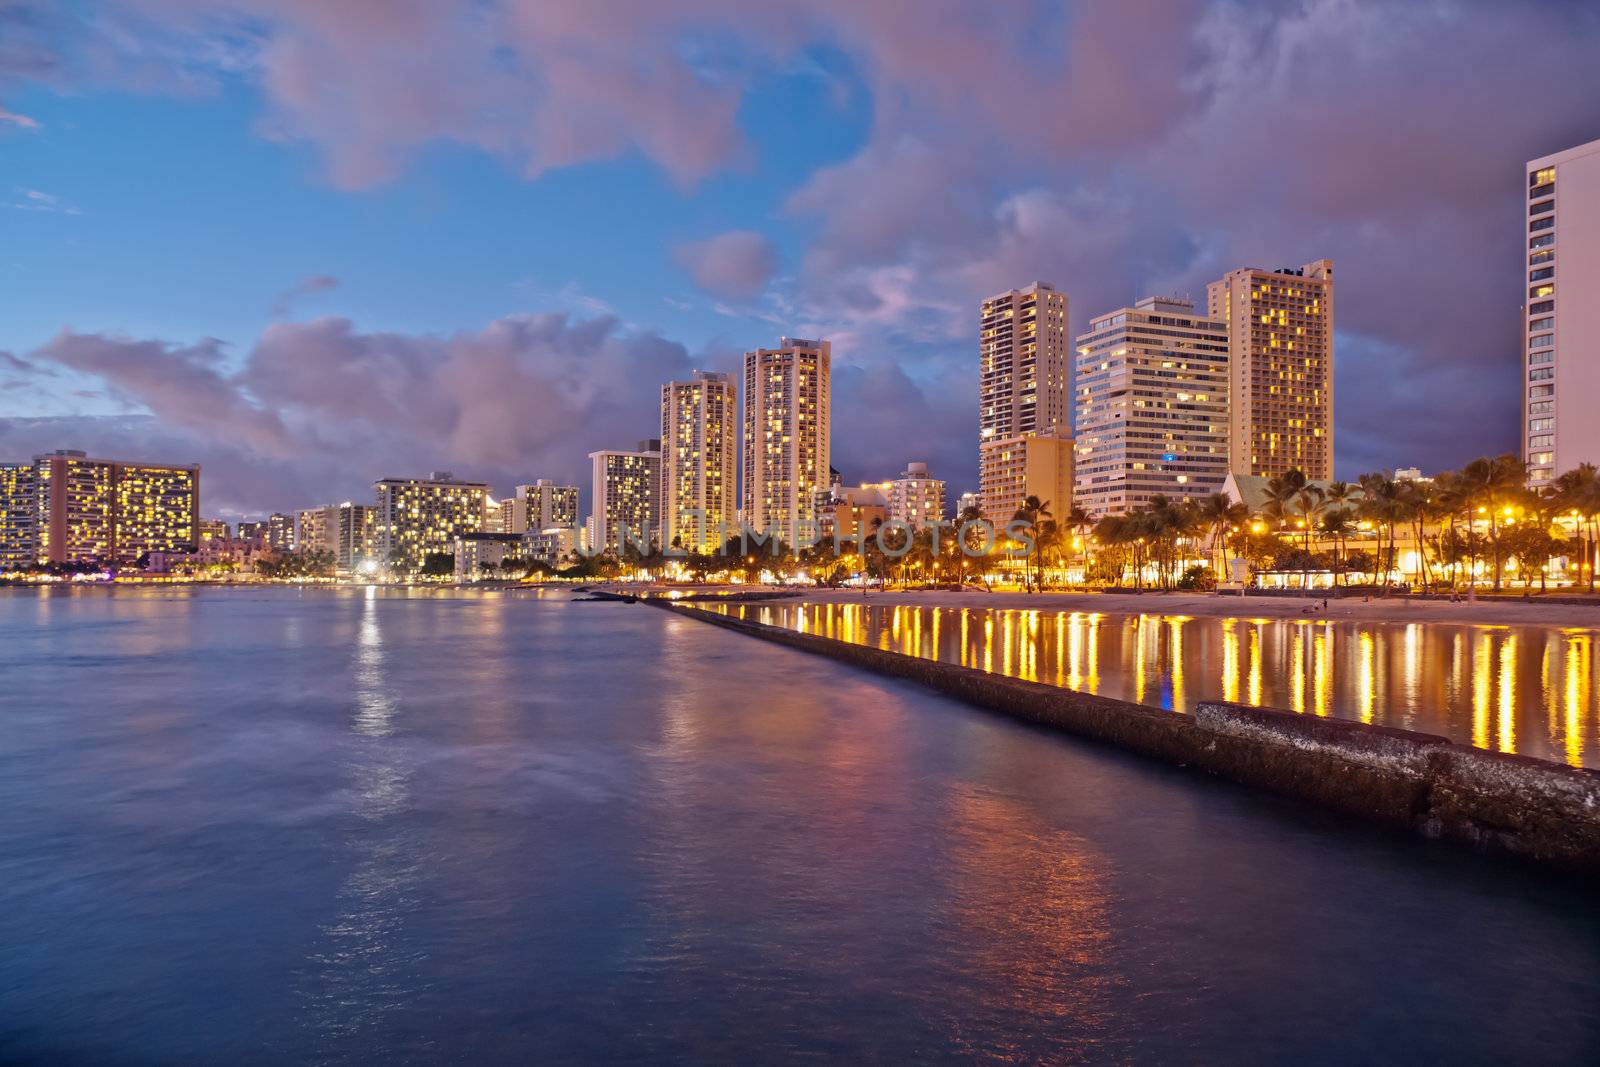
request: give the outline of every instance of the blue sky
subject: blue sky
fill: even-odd
[[[977,6],[950,0],[650,3],[645,0],[347,0],[0,0],[0,449],[7,455],[74,446],[205,464],[207,510],[237,514],[359,496],[376,476],[448,467],[509,486],[534,477],[582,479],[586,452],[650,436],[659,382],[697,366],[731,368],[740,352],[790,333],[835,341],[835,460],[850,479],[880,479],[921,458],[961,491],[976,477],[976,303],[985,296],[1041,277],[1070,294],[1070,328],[1152,292],[1193,296],[1229,268],[1334,258],[1338,272],[1336,460],[1340,476],[1411,463],[1434,469],[1515,447],[1521,162],[1600,136],[1600,13],[1572,2],[1132,0],[1118,5],[1024,0]],[[1537,83],[1505,41],[1533,33],[1542,41]]]
[[[247,85],[230,79],[213,94],[183,97],[105,92],[66,96],[39,89],[19,95],[11,106],[41,123],[41,135],[0,138],[0,168],[16,201],[33,189],[59,200],[58,210],[16,210],[6,217],[5,285],[11,297],[0,311],[0,338],[14,352],[43,345],[62,328],[192,340],[210,335],[244,345],[272,321],[277,297],[310,275],[337,277],[338,289],[292,301],[295,316],[336,313],[393,331],[445,333],[473,329],[501,315],[555,309],[590,315],[602,304],[630,323],[663,331],[693,347],[766,343],[771,325],[718,312],[672,259],[673,246],[729,229],[758,229],[792,254],[799,238],[781,203],[816,167],[848,159],[864,143],[868,125],[860,97],[842,99],[808,66],[762,79],[740,108],[739,123],[753,145],[748,162],[686,189],[637,154],[560,170],[530,181],[483,152],[442,144],[428,148],[400,179],[373,189],[341,190],[323,180],[315,152],[262,139],[254,131],[262,103]],[[0,397],[0,414],[26,414]]]

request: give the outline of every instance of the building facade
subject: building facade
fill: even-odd
[[[1054,435],[1027,434],[986,442],[981,447],[980,480],[983,517],[998,530],[1003,530],[1030,495],[1048,504],[1053,515],[1064,515],[1073,503],[1073,439],[1069,433],[1061,432]]]
[[[451,554],[459,536],[484,530],[489,486],[483,483],[458,480],[448,472],[434,472],[427,478],[389,478],[375,483],[376,499],[373,516],[373,544],[378,562],[402,572],[418,571],[429,554]]]
[[[334,539],[337,521],[337,510],[332,505],[301,510],[296,513],[296,525],[294,543],[295,551],[302,553],[334,553]]]
[[[284,513],[274,513],[261,523],[260,535],[270,547],[277,551],[286,553],[293,550],[295,535],[295,517]]]
[[[735,385],[727,374],[696,371],[692,380],[665,383],[661,396],[661,514],[663,546],[708,554],[720,548],[737,524],[735,424],[737,420],[737,399]]]
[[[659,442],[647,441],[634,451],[604,450],[590,453],[592,469],[592,510],[588,523],[587,537],[589,550],[621,556],[625,542],[642,548],[648,544],[659,545],[661,456]]]
[[[37,533],[38,513],[36,466],[33,462],[20,463],[0,463],[0,570],[30,568],[39,562]]]
[[[520,525],[514,532],[538,532],[559,527],[570,529],[577,527],[579,515],[579,487],[574,485],[558,485],[548,479],[539,479],[532,483],[518,486],[513,503],[515,517],[513,522]]]
[[[1560,474],[1586,462],[1600,464],[1600,421],[1593,416],[1600,392],[1600,305],[1594,298],[1600,290],[1600,144],[1599,140],[1527,163],[1526,283],[1522,319],[1524,366],[1520,389],[1523,426],[1522,453],[1529,466],[1529,483],[1536,488],[1548,485]]]
[[[130,564],[151,553],[192,553],[199,547],[199,466],[192,465],[173,466],[91,458],[79,451],[61,450],[34,458],[32,484],[34,501],[32,537],[37,559],[44,562]]]
[[[344,572],[353,572],[361,569],[364,564],[381,561],[374,541],[376,509],[372,506],[344,502],[333,509],[334,515],[330,524],[337,569]]]
[[[1235,270],[1208,286],[1208,318],[1222,321],[1229,333],[1229,470],[1237,474],[1273,476],[1299,469],[1314,481],[1333,477],[1333,420],[1334,298],[1332,261],[1322,258],[1297,268]]]
[[[1078,337],[1075,384],[1076,424],[1073,502],[1095,516],[1121,514],[1144,505],[1156,494],[1178,499],[1219,492],[1229,468],[1229,335],[1222,322],[1197,315],[1192,301],[1163,298],[1149,298],[1091,321],[1088,331]]]
[[[453,550],[455,571],[454,576],[456,581],[474,581],[493,576],[490,568],[498,568],[506,559],[521,559],[523,540],[522,536],[501,531],[486,531],[463,534],[456,538]]]
[[[528,531],[522,535],[523,546],[521,551],[524,558],[541,562],[554,568],[559,568],[567,564],[574,556],[578,548],[578,531],[573,525],[551,527],[538,531]]]
[[[984,300],[980,307],[980,484],[985,480],[984,457],[998,455],[984,445],[1028,434],[1056,435],[1070,430],[1068,325],[1068,297],[1047,283],[1036,282],[1026,288],[1007,291]]]
[[[946,483],[931,476],[925,463],[913,462],[895,479],[888,483],[887,512],[889,520],[904,523],[916,530],[944,521]]]
[[[745,524],[755,530],[774,534],[788,545],[799,545],[818,536],[816,505],[819,492],[827,489],[830,467],[831,381],[831,347],[829,342],[784,337],[776,349],[757,349],[745,354],[742,517]]]
[[[491,496],[486,500],[484,529],[486,532],[503,533],[512,532],[516,517],[513,497],[499,500]]]
[[[871,537],[878,528],[889,520],[888,482],[848,487],[834,484],[818,507],[819,538],[843,546],[848,543],[859,546],[863,537]]]

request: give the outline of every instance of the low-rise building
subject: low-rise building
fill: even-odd
[[[536,560],[554,568],[566,566],[573,558],[579,548],[577,528],[570,526],[553,527],[540,531],[531,531],[523,535],[523,550],[524,558]]]
[[[493,576],[490,568],[497,568],[507,559],[520,559],[523,540],[521,535],[498,532],[478,532],[459,535],[454,541],[455,577],[457,581],[474,581]]]
[[[892,483],[878,483],[847,487],[835,484],[817,509],[819,532],[822,541],[840,544],[859,544],[862,536],[871,537],[879,526],[889,520],[889,489]]]
[[[1064,514],[1073,505],[1073,441],[1069,433],[1062,432],[1050,435],[1022,435],[985,442],[980,446],[983,453],[980,488],[984,518],[998,529],[1003,529],[1031,495],[1048,504],[1053,514]]]

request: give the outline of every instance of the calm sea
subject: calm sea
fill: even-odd
[[[641,606],[570,602],[560,594],[251,589],[9,591],[0,600],[0,1061],[94,1063],[466,1062],[770,1062],[830,1057],[846,1062],[1595,1062],[1600,1056],[1600,907],[1582,888],[1422,841],[1348,826],[1336,818],[988,716],[912,687]]]

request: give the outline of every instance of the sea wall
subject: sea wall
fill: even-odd
[[[1193,714],[1183,714],[790,630],[651,599],[647,603],[684,616],[928,686],[970,704],[1374,822],[1570,870],[1600,875],[1600,774],[1532,758],[1499,754],[1456,744],[1441,736],[1216,701],[1199,704]]]

